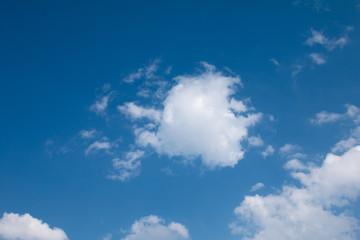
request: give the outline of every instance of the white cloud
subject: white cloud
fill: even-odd
[[[153,79],[155,77],[154,74],[158,69],[158,65],[160,61],[161,60],[157,59],[153,61],[149,64],[149,65],[145,67],[145,74],[144,72],[146,79]]]
[[[190,238],[187,228],[183,225],[179,223],[173,222],[167,225],[164,224],[164,220],[154,215],[149,215],[151,216],[144,217],[134,223],[131,227],[130,232],[126,237],[122,238],[122,240],[185,240]]]
[[[130,116],[131,118],[136,119],[143,118],[147,118],[156,122],[159,122],[161,118],[161,112],[157,110],[150,108],[146,108],[139,106],[132,102],[128,102],[130,103],[126,103],[122,106],[118,106],[118,110]]]
[[[315,118],[310,119],[310,122],[317,125],[321,125],[324,123],[334,122],[342,120],[351,120],[355,123],[360,123],[360,108],[357,107],[353,105],[347,104],[346,103],[345,107],[347,110],[346,112],[341,114],[337,113],[333,113],[325,111],[322,111],[316,114]]]
[[[80,131],[80,134],[81,138],[85,139],[89,139],[94,138],[96,134],[96,130],[94,129],[90,129],[92,130],[84,130]]]
[[[85,151],[85,155],[87,155],[92,152],[97,152],[99,150],[104,150],[108,151],[111,147],[111,143],[107,141],[96,141],[94,142],[88,146],[88,147]]]
[[[345,113],[334,113],[330,112],[322,111],[316,114],[314,118],[310,119],[310,122],[317,125],[321,125],[326,123],[349,120],[355,124],[355,126],[352,130],[351,128],[348,138],[342,140],[335,144],[335,145],[332,149],[332,153],[340,153],[345,151],[351,148],[356,145],[360,144],[360,108],[353,105],[348,104],[344,106],[347,109]]]
[[[143,157],[145,153],[146,152],[139,150],[135,150],[137,151],[132,151],[127,153],[125,157],[125,160],[121,160],[118,158],[114,158],[113,161],[113,165],[114,169],[118,171],[116,174],[109,175],[108,178],[115,180],[125,181],[126,180],[130,179],[130,178],[138,176],[140,172],[141,163],[139,159]]]
[[[134,82],[134,81],[142,78],[144,70],[143,68],[139,68],[136,72],[131,73],[126,77],[122,80],[125,82],[130,83]]]
[[[324,57],[323,58],[322,54],[316,53],[311,53],[309,56],[314,63],[318,65],[321,65],[326,63],[326,61]]]
[[[349,41],[347,35],[345,35],[336,39],[337,38],[332,39],[328,39],[322,32],[319,32],[315,30],[311,30],[312,36],[308,38],[305,42],[305,44],[311,47],[312,46],[316,44],[322,45],[324,47],[329,51],[331,51],[337,48],[343,48]]]
[[[340,153],[345,151],[351,148],[356,145],[360,144],[360,126],[358,126],[350,131],[350,134],[349,138],[342,140],[335,144],[336,145],[332,148],[332,152],[335,153]]]
[[[299,145],[291,144],[286,144],[280,148],[279,151],[282,156],[287,158],[288,159],[298,159],[305,158],[307,155],[303,153],[301,153],[301,148]]]
[[[202,63],[206,70],[196,75],[186,75],[175,77],[176,84],[167,93],[167,98],[162,102],[163,110],[155,110],[152,108],[144,108],[133,105],[136,111],[124,106],[119,109],[129,114],[135,119],[142,117],[146,117],[154,120],[160,116],[157,126],[154,130],[147,130],[143,127],[137,127],[135,131],[137,144],[142,147],[151,146],[160,154],[166,154],[171,157],[174,156],[181,156],[188,159],[192,159],[200,156],[203,164],[210,168],[232,166],[236,165],[239,160],[243,158],[244,152],[241,142],[248,138],[248,127],[255,125],[261,118],[261,113],[251,113],[245,105],[243,101],[238,100],[233,97],[236,88],[241,82],[239,77],[233,77],[225,76],[222,72],[216,71],[215,67],[207,63]]]
[[[258,146],[263,146],[263,141],[260,136],[252,136],[248,138],[249,145],[251,146],[255,146],[260,147]]]
[[[271,155],[275,152],[275,149],[270,145],[268,145],[266,149],[262,152],[263,157],[265,158]]]
[[[285,169],[294,170],[304,170],[308,168],[304,166],[302,162],[301,162],[297,159],[293,159],[288,161],[287,162],[284,167]]]
[[[100,99],[96,100],[96,102],[92,105],[90,107],[90,111],[92,111],[96,113],[97,115],[101,115],[104,114],[108,106],[108,104],[111,99],[113,95],[113,92],[110,92],[110,93],[106,95],[101,97]]]
[[[262,183],[260,182],[258,183],[256,183],[256,184],[252,186],[250,191],[253,192],[258,190],[266,186]]]
[[[300,146],[293,144],[284,144],[286,145],[282,146],[279,150],[281,154],[287,155],[292,153],[296,151],[299,151],[301,149]]]
[[[323,111],[316,114],[315,118],[311,119],[310,118],[310,122],[314,124],[321,125],[324,123],[333,122],[335,122],[343,118],[344,116],[341,114],[335,113],[331,113],[324,111]]]
[[[281,193],[264,196],[246,196],[242,203],[234,211],[240,220],[232,223],[230,226],[234,234],[242,234],[246,240],[259,240],[272,239],[283,240],[292,239],[307,239],[326,240],[331,239],[346,240],[355,239],[355,231],[360,229],[358,220],[351,216],[350,211],[338,207],[346,207],[350,201],[355,200],[360,195],[360,145],[351,149],[342,156],[337,156],[329,153],[321,166],[317,167],[311,166],[305,172],[301,171],[293,171],[291,175],[302,183],[303,187],[297,187],[284,185]]]
[[[131,73],[123,79],[124,82],[131,83],[139,79],[144,78],[147,80],[154,79],[155,77],[155,75],[153,75],[157,72],[158,68],[158,65],[160,61],[161,60],[157,59],[153,61],[149,63],[150,64],[142,68],[140,68],[136,71],[132,73]],[[171,72],[171,69],[170,70]]]
[[[6,240],[59,240],[67,240],[68,238],[64,231],[58,228],[51,228],[48,224],[43,222],[40,220],[35,218],[28,214],[21,215],[13,213],[4,213],[2,218],[0,218],[0,238]]]

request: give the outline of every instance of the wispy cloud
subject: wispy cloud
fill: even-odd
[[[326,61],[322,54],[316,53],[311,53],[309,56],[310,58],[313,62],[314,63],[318,65],[321,65],[326,63]]]
[[[106,93],[110,90],[111,86],[110,84],[104,84],[102,93],[95,102],[95,103],[90,106],[90,111],[92,111],[98,115],[104,115],[108,106],[109,102],[111,101],[113,97],[115,92],[112,91],[108,93]]]
[[[315,117],[310,119],[311,124],[321,125],[325,123],[337,122],[337,121],[350,119],[351,120],[357,123],[360,123],[360,109],[357,107],[353,105],[348,104],[344,107],[348,110],[344,113],[336,113],[324,111],[322,111],[316,114]]]
[[[265,158],[272,155],[273,153],[274,155],[275,149],[270,145],[269,144],[263,152],[262,151],[262,156]]]
[[[118,110],[129,116],[133,119],[147,118],[156,122],[159,122],[161,118],[161,112],[152,108],[147,108],[139,106],[132,102],[125,103],[125,104],[121,106],[118,106]]]
[[[302,65],[298,64],[294,66],[294,70],[291,72],[291,76],[294,78],[302,71],[303,67]]]
[[[332,112],[322,111],[316,114],[314,118],[310,119],[310,123],[317,125],[322,125],[326,123],[331,123],[343,121],[348,121],[352,122],[354,126],[350,130],[347,138],[343,139],[336,143],[332,150],[333,153],[341,153],[359,144],[360,144],[360,108],[354,105],[346,104],[345,107],[347,110],[343,113],[336,113]]]
[[[312,29],[311,32],[312,35],[305,41],[305,44],[311,47],[317,44],[318,44],[324,47],[329,51],[331,51],[337,48],[342,48],[349,43],[349,39],[346,33],[342,36],[338,38],[336,38],[330,39],[323,34],[323,32],[320,32]]]
[[[259,135],[257,136],[252,136],[248,138],[248,142],[250,146],[257,146],[255,147],[263,146],[264,144],[262,139]]]
[[[117,172],[108,176],[109,179],[124,181],[136,176],[138,176],[140,172],[141,163],[139,159],[143,157],[145,153],[146,152],[139,150],[135,150],[137,151],[131,151],[126,154],[124,159],[122,160],[119,158],[114,158],[113,161],[113,166],[114,168]]]
[[[270,59],[270,60],[274,65],[279,66],[280,66],[280,64],[277,59],[273,58]]]
[[[260,182],[258,183],[256,183],[256,184],[252,186],[250,191],[253,192],[258,190],[266,186],[262,183]]]
[[[94,153],[100,150],[104,150],[109,153],[108,149],[109,150],[111,149],[112,145],[109,141],[96,141],[94,142],[88,146],[88,147],[85,151],[85,155],[89,155],[90,153]]]
[[[86,139],[90,139],[95,137],[97,132],[95,129],[90,129],[92,130],[81,130],[80,133],[79,132],[81,138]]]
[[[301,152],[301,148],[299,145],[291,144],[287,143],[289,144],[286,144],[280,148],[279,149],[280,154],[288,159],[299,159],[307,157],[305,156],[307,155]]]
[[[155,59],[155,60],[150,62],[150,64],[144,67],[142,67],[136,70],[135,72],[131,73],[123,79],[124,82],[131,83],[135,82],[137,80],[144,78],[147,80],[150,80],[155,78],[156,77],[155,74],[158,70],[158,64],[160,63],[160,59]],[[169,74],[171,71],[171,67],[169,70]]]

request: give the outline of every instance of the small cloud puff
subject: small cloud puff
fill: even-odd
[[[258,183],[256,183],[256,184],[252,186],[250,191],[253,192],[258,190],[266,186],[262,183],[260,182]]]
[[[326,61],[324,57],[323,58],[322,54],[316,53],[311,53],[309,56],[313,62],[314,63],[318,65],[321,65],[326,63]]]
[[[151,215],[142,218],[134,223],[131,227],[129,234],[121,240],[186,240],[190,238],[187,228],[183,225],[179,223],[175,222],[171,222],[170,224],[166,225],[164,224],[164,220],[155,215]]]
[[[266,149],[261,153],[264,158],[265,158],[272,155],[273,153],[274,155],[275,149],[270,145],[268,145]]]

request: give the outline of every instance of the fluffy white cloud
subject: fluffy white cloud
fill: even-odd
[[[136,176],[140,173],[140,169],[141,163],[139,159],[144,156],[145,152],[144,151],[136,150],[137,151],[128,152],[125,157],[125,161],[118,158],[114,158],[113,161],[113,165],[114,169],[118,171],[116,174],[113,174],[108,176],[110,179],[124,181]]]
[[[314,63],[318,65],[321,65],[326,63],[326,60],[325,59],[321,54],[317,53],[311,53],[309,56]]]
[[[51,228],[48,224],[43,222],[40,220],[35,218],[28,214],[21,215],[13,213],[4,213],[2,218],[0,220],[0,239],[9,240],[67,240],[68,238],[64,231],[58,228]]]
[[[94,142],[88,146],[88,147],[85,151],[85,155],[87,155],[92,152],[95,152],[99,150],[104,150],[108,151],[111,147],[111,143],[108,141],[96,141]]]
[[[303,171],[292,162],[292,176],[297,179],[302,183],[303,187],[284,186],[280,194],[272,194],[265,196],[246,196],[241,204],[234,211],[239,220],[230,225],[233,233],[243,234],[244,239],[262,240],[269,239],[299,239],[297,240],[308,239],[326,240],[330,239],[345,240],[355,239],[355,231],[360,229],[358,220],[351,216],[349,211],[345,211],[340,208],[345,206],[352,200],[356,199],[360,193],[360,145],[351,149],[342,156],[337,156],[329,153],[320,167],[310,166]]]
[[[184,240],[189,239],[189,234],[187,228],[183,225],[179,223],[173,222],[167,225],[164,224],[164,220],[154,215],[149,215],[151,216],[144,217],[134,223],[131,228],[130,233],[125,237],[121,240]]]
[[[271,155],[275,152],[275,149],[270,145],[268,145],[266,149],[262,152],[263,157],[265,158]]]
[[[319,32],[315,30],[311,30],[312,36],[308,38],[305,42],[306,45],[311,46],[318,44],[323,46],[329,51],[331,51],[335,49],[336,48],[343,48],[349,41],[347,35],[345,35],[336,39],[337,38],[332,39],[328,39],[322,32]]]
[[[261,114],[252,112],[246,106],[243,101],[238,100],[233,97],[237,86],[241,84],[240,77],[225,76],[222,72],[216,70],[214,66],[206,63],[202,63],[206,70],[199,74],[179,76],[175,78],[176,83],[167,93],[166,98],[162,103],[162,107],[160,111],[152,108],[145,108],[134,105],[126,104],[119,109],[136,119],[142,117],[146,117],[155,122],[156,126],[153,130],[142,127],[137,127],[135,131],[136,139],[137,144],[141,147],[151,146],[160,154],[166,154],[169,156],[181,156],[185,158],[190,159],[201,157],[202,163],[209,168],[232,166],[236,165],[239,160],[243,158],[244,152],[241,142],[248,138],[248,128],[256,124],[261,119]]]

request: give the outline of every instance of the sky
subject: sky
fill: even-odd
[[[0,9],[0,240],[210,240],[327,239],[345,240],[360,239],[360,30],[360,0],[198,1],[1,1]]]

